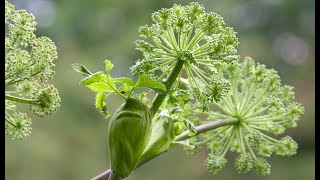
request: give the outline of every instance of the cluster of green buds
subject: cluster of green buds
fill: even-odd
[[[139,30],[140,36],[147,40],[137,40],[135,43],[137,47],[143,54],[144,58],[135,62],[137,63],[131,69],[132,74],[138,76],[144,74],[148,74],[159,81],[165,81],[172,69],[179,61],[183,61],[183,73],[186,73],[193,91],[199,101],[204,101],[204,96],[206,100],[203,104],[214,101],[219,101],[228,90],[229,86],[228,82],[221,77],[216,77],[216,65],[223,62],[230,62],[238,59],[236,47],[238,44],[238,40],[233,29],[229,27],[224,27],[225,24],[222,17],[215,13],[206,13],[204,7],[197,3],[190,3],[189,5],[183,6],[174,4],[172,8],[164,8],[152,14],[152,19],[155,23],[150,26],[142,26]],[[175,84],[179,85],[180,74],[178,80]],[[207,107],[203,105],[204,111]],[[199,81],[205,86],[202,86]]]
[[[47,37],[38,37],[33,33],[36,29],[36,22],[34,16],[28,13],[24,10],[15,10],[13,5],[5,1],[5,26],[6,28],[5,41],[5,118],[6,134],[10,135],[13,139],[21,139],[27,136],[31,133],[31,119],[26,113],[18,112],[17,109],[17,103],[24,104],[28,104],[32,113],[40,117],[48,116],[57,111],[60,105],[60,99],[57,89],[46,82],[53,77],[54,72],[52,69],[54,66],[53,61],[58,58],[55,44]]]
[[[226,155],[229,150],[240,154],[235,163],[235,167],[239,173],[244,173],[248,172],[253,168],[257,174],[266,175],[270,173],[270,166],[265,158],[270,157],[273,153],[282,156],[288,156],[296,154],[298,146],[296,142],[289,136],[283,137],[279,140],[272,136],[283,134],[286,128],[296,127],[301,114],[305,113],[303,108],[300,103],[294,102],[294,96],[293,87],[285,85],[281,87],[280,78],[274,69],[268,69],[263,65],[255,62],[247,56],[242,63],[235,62],[231,64],[223,64],[217,71],[223,74],[231,81],[231,86],[230,90],[220,102],[214,102],[210,104],[210,110],[204,114],[208,115],[207,122],[221,121],[228,122],[226,125],[217,128],[190,139],[189,144],[199,149],[205,145],[210,149],[210,154],[205,162],[210,172],[217,173],[224,167],[227,162]],[[197,125],[205,123],[199,120],[195,122]]]

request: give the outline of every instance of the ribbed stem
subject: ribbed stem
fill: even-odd
[[[166,87],[167,91],[165,93],[159,94],[156,95],[152,103],[151,112],[152,116],[157,112],[160,106],[170,90],[173,84],[177,78],[180,73],[182,68],[185,61],[179,60],[178,60],[172,71],[170,73],[168,77],[164,83]]]

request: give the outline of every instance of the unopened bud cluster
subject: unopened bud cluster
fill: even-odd
[[[223,77],[217,77],[215,72],[216,70],[216,65],[222,62],[230,62],[238,59],[236,47],[239,43],[235,33],[231,27],[224,27],[225,23],[222,17],[215,13],[206,13],[204,7],[198,3],[193,2],[185,6],[175,4],[172,8],[164,8],[152,14],[152,19],[154,23],[150,26],[146,25],[139,28],[140,36],[146,40],[137,40],[135,43],[137,47],[142,53],[144,58],[137,61],[135,65],[131,67],[131,71],[134,75],[138,76],[142,74],[149,74],[159,81],[165,80],[168,75],[178,61],[184,61],[183,70],[186,74],[191,86],[196,94],[198,100],[203,102],[204,96],[207,100],[202,105],[204,110],[208,109],[204,104],[208,102],[219,101],[224,94],[229,89],[228,83],[223,80]],[[159,76],[155,75],[156,72],[161,72]]]

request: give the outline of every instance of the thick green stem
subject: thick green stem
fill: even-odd
[[[19,97],[9,95],[5,95],[5,99],[8,100],[9,100],[21,103],[28,104],[34,104],[38,102],[38,100],[31,99],[27,99]]]
[[[178,61],[171,72],[168,77],[164,83],[166,87],[167,91],[165,93],[159,94],[156,95],[152,103],[151,111],[152,115],[153,116],[158,110],[160,106],[170,90],[173,84],[177,78],[180,73],[182,68],[185,61],[179,60]]]
[[[113,172],[111,170],[111,174],[109,176],[108,180],[121,180],[124,179]]]

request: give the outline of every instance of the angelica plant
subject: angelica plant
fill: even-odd
[[[210,172],[215,173],[219,172],[227,163],[226,154],[231,151],[239,154],[234,163],[236,170],[240,173],[246,173],[253,170],[260,175],[270,174],[270,165],[266,159],[272,155],[288,156],[296,154],[297,148],[297,143],[287,135],[281,138],[274,136],[284,133],[286,128],[296,127],[301,115],[304,111],[302,105],[294,101],[293,87],[281,85],[280,78],[275,70],[269,69],[247,57],[240,63],[236,48],[239,43],[235,33],[232,28],[226,27],[222,17],[215,13],[206,13],[204,7],[196,2],[185,6],[175,5],[171,8],[164,8],[152,14],[153,25],[140,27],[139,32],[142,39],[135,41],[138,50],[142,52],[143,58],[136,61],[135,65],[130,68],[133,75],[137,76],[137,81],[125,77],[113,78],[110,73],[113,67],[111,60],[105,60],[105,72],[101,71],[93,73],[82,64],[73,64],[73,69],[86,77],[79,82],[97,93],[95,107],[107,118],[111,116],[109,125],[108,134],[111,169],[92,179],[122,179],[130,175],[133,170],[173,147],[180,145],[189,153],[196,153],[202,148],[207,147],[210,151],[207,158],[204,162]],[[111,94],[116,94],[122,97],[124,102],[112,116],[108,112],[106,100]],[[150,89],[143,92],[135,90],[139,88]],[[206,119],[200,118],[200,115],[207,115]]]
[[[10,135],[13,139],[22,139],[30,135],[31,131],[31,119],[27,114],[17,110],[17,105],[22,104],[29,105],[32,113],[40,117],[46,117],[57,111],[60,105],[60,98],[57,90],[54,86],[49,84],[47,81],[53,77],[54,72],[52,68],[55,66],[53,62],[57,57],[56,46],[48,37],[37,37],[34,33],[36,29],[36,22],[34,16],[28,13],[24,10],[15,10],[13,5],[5,1],[5,25],[7,29],[5,36],[5,120],[6,134]]]

